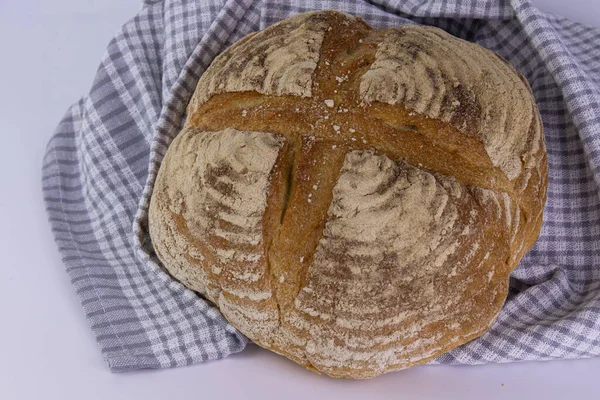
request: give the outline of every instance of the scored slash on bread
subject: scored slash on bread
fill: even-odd
[[[149,210],[150,235],[158,257],[172,276],[215,303],[232,324],[256,343],[285,356],[310,369],[336,377],[367,378],[425,362],[484,333],[502,307],[507,294],[509,274],[538,237],[547,188],[547,165],[541,121],[528,85],[514,68],[492,52],[431,27],[410,26],[374,31],[361,19],[329,10],[301,14],[243,38],[217,57],[201,78],[189,106],[187,123],[168,149],[156,180]]]

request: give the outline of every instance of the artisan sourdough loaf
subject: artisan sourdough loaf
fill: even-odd
[[[509,275],[536,240],[540,230],[547,185],[547,163],[541,121],[528,84],[514,68],[496,54],[431,27],[408,26],[376,31],[359,18],[329,10],[298,15],[239,40],[215,59],[199,81],[189,105],[185,126],[169,147],[156,178],[149,211],[149,229],[155,252],[172,276],[216,304],[230,323],[259,345],[287,357],[310,369],[336,377],[365,378],[423,363],[484,333],[500,310],[507,296]]]

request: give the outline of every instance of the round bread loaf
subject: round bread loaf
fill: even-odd
[[[156,179],[149,210],[149,229],[155,252],[172,276],[216,304],[227,319],[252,341],[315,371],[336,377],[365,378],[423,363],[484,333],[501,309],[507,295],[509,275],[536,240],[540,230],[547,185],[547,163],[541,120],[528,83],[511,65],[488,50],[431,27],[409,25],[385,30],[373,30],[362,19],[336,12],[322,11],[297,15],[239,40],[215,59],[199,81],[188,107],[187,123],[169,147]]]

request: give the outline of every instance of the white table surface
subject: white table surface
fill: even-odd
[[[41,165],[45,145],[65,110],[88,89],[106,44],[116,30],[140,8],[140,0],[0,0],[0,133],[2,140],[0,159],[0,252],[2,272],[0,286],[0,399],[143,399],[186,398],[259,399],[375,399],[380,398],[521,399],[599,398],[600,359],[475,366],[425,366],[390,374],[368,381],[335,380],[308,372],[281,357],[253,346],[227,359],[183,368],[116,374],[110,373],[97,347],[63,267],[48,226],[41,195]],[[535,0],[541,8],[600,28],[600,0]]]

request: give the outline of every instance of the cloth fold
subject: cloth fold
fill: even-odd
[[[363,17],[375,29],[413,23],[433,25],[499,53],[513,64],[529,81],[543,119],[549,162],[549,187],[543,227],[539,240],[511,276],[510,294],[502,311],[486,334],[437,358],[434,363],[467,364],[588,357],[600,355],[600,53],[600,30],[540,12],[527,0],[435,0],[431,1],[341,0],[146,0],[138,14],[123,26],[108,45],[90,91],[69,109],[49,142],[43,168],[43,192],[50,224],[68,273],[101,350],[112,371],[185,365],[223,357],[242,350],[249,341],[227,322],[217,308],[169,277],[153,254],[147,233],[147,207],[156,173],[166,149],[185,121],[185,108],[200,76],[217,54],[245,35],[300,12],[318,9],[334,9]]]

